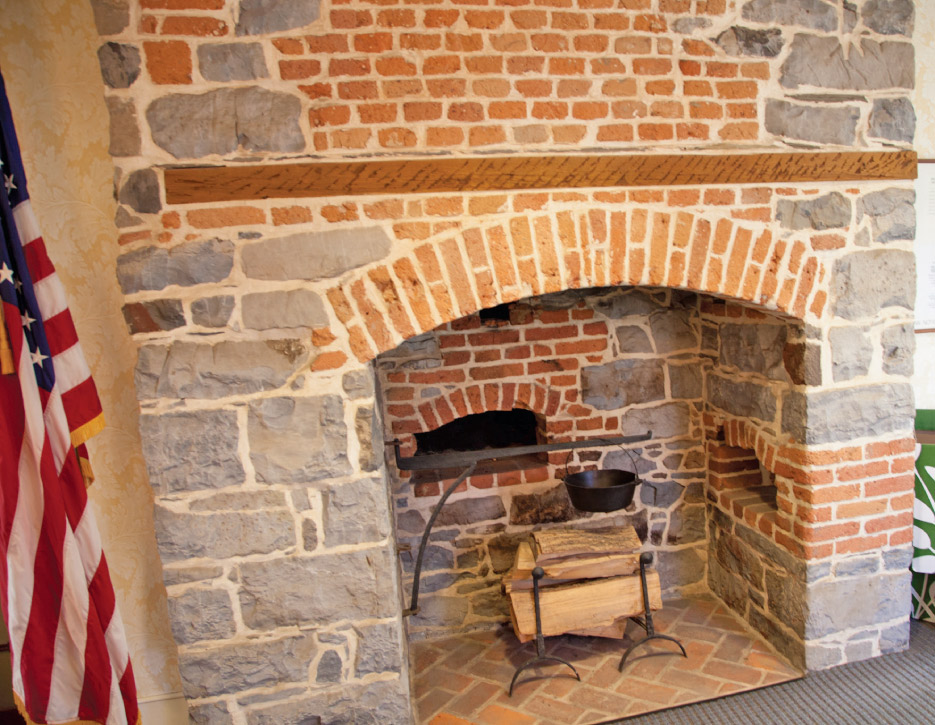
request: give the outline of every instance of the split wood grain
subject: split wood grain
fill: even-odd
[[[614,531],[593,531],[570,529],[543,530],[534,533],[536,564],[545,567],[548,562],[575,557],[591,557],[633,553],[639,550],[641,542],[633,526],[627,526]]]
[[[796,152],[567,155],[397,159],[387,160],[285,163],[169,168],[164,169],[167,203],[172,204],[194,204],[265,199],[483,191],[732,184],[757,184],[836,181],[908,180],[916,178],[917,156],[914,151],[848,151],[840,152]]]
[[[643,614],[642,589],[639,576],[624,576],[586,581],[540,589],[540,606],[543,636],[553,636],[571,632],[611,626],[620,618]],[[536,629],[533,593],[529,591],[515,591],[509,594],[515,618],[515,630],[524,635],[535,634]],[[662,604],[660,581],[657,571],[649,570],[646,575],[651,610],[661,609]]]

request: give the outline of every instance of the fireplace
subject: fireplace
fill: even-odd
[[[425,608],[409,627],[416,635],[488,625],[503,618],[492,578],[507,565],[517,536],[535,526],[633,523],[657,556],[666,588],[708,588],[788,657],[812,670],[900,649],[907,643],[908,564],[912,499],[912,240],[911,139],[911,45],[874,5],[787,19],[768,3],[572,0],[550,3],[173,3],[142,1],[97,4],[107,42],[101,51],[117,176],[124,313],[140,349],[135,381],[170,612],[185,690],[195,721],[267,723],[303,719],[407,722],[412,711],[401,609],[408,584],[407,551],[449,475],[397,477],[384,440],[399,437],[405,455],[416,453],[415,437],[469,415],[520,410],[531,414],[540,442],[653,431],[653,439],[634,448],[645,483],[632,510],[583,518],[568,508],[558,484],[565,454],[481,472],[454,495],[431,553]],[[570,467],[628,467],[626,452],[604,448],[577,451]]]

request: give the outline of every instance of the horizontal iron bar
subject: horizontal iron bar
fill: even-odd
[[[462,467],[482,461],[496,460],[543,452],[572,450],[581,448],[610,446],[647,441],[652,437],[652,430],[643,434],[534,445],[484,449],[473,451],[461,451],[405,457],[400,455],[400,440],[388,441],[385,445],[394,445],[396,465],[399,470],[429,470]]]

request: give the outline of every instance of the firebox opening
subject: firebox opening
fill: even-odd
[[[431,431],[415,434],[417,450],[415,455],[421,455],[451,451],[476,451],[485,449],[533,445],[537,444],[537,423],[536,416],[531,410],[513,409],[509,411],[491,411],[464,416]]]
[[[489,327],[496,327],[502,324],[510,322],[510,304],[501,304],[493,307],[480,310],[478,313],[479,318],[482,324]]]
[[[464,416],[434,430],[415,434],[416,444],[415,456],[456,451],[479,451],[495,448],[506,448],[540,444],[540,421],[533,412],[522,409],[513,409],[509,411],[491,411]],[[508,471],[515,471],[539,467],[548,462],[545,453],[506,457],[480,463],[475,470],[475,474],[480,475]],[[414,471],[411,483],[422,483],[452,477],[462,471],[453,469],[440,469],[436,471]]]

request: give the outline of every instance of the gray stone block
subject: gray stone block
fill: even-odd
[[[91,0],[90,4],[92,9],[96,28],[99,35],[103,36],[119,34],[130,24],[130,15],[129,0]]]
[[[737,381],[723,377],[711,373],[707,379],[709,403],[720,409],[737,416],[754,418],[767,422],[773,421],[776,417],[777,411],[777,405],[775,393],[768,387],[764,385],[746,381]]]
[[[784,656],[795,666],[804,669],[805,659],[804,644],[801,639],[790,633],[762,611],[754,607],[750,607],[747,617],[749,622],[755,630],[759,632]]]
[[[644,316],[660,309],[661,303],[657,297],[650,293],[637,289],[609,296],[605,296],[593,301],[591,306],[603,315],[612,319],[620,319],[630,316]]]
[[[907,434],[911,431],[914,418],[914,402],[912,389],[909,384],[880,384],[835,390],[826,390],[806,395],[798,392],[787,392],[783,399],[783,412],[782,429],[784,433],[790,433],[797,442],[812,444],[847,441],[865,436],[877,436],[894,432],[903,432]]]
[[[861,15],[865,25],[876,32],[886,35],[899,35],[912,36],[914,23],[914,3],[910,0],[867,0],[861,9]]]
[[[395,621],[374,626],[355,628],[358,635],[358,643],[354,668],[356,677],[361,678],[369,674],[389,672],[400,672],[402,668],[402,654],[400,630],[399,624]]]
[[[895,240],[914,240],[916,231],[915,214],[915,195],[913,190],[892,188],[862,196],[858,204],[858,219],[865,215],[870,215],[874,241],[883,243]]]
[[[654,352],[652,344],[646,332],[640,327],[628,325],[616,328],[616,334],[619,348],[622,354],[648,352]]]
[[[121,229],[140,225],[144,221],[139,217],[130,213],[124,206],[118,206],[115,216],[115,225]]]
[[[846,227],[851,223],[852,207],[851,201],[840,192],[832,192],[817,198],[797,201],[785,199],[780,199],[777,208],[777,217],[784,228],[796,230],[807,229],[821,230]]]
[[[845,661],[849,663],[863,660],[874,656],[873,649],[873,642],[866,639],[848,642],[845,646],[844,651]]]
[[[705,528],[706,524],[705,507],[701,505],[684,505],[677,508],[671,513],[667,535],[667,544],[685,544],[694,543],[705,540]]]
[[[214,154],[223,155],[241,150],[248,151],[295,152],[305,150],[305,140],[300,126],[301,102],[296,96],[255,87],[240,88],[224,88],[200,94],[171,94],[157,98],[147,107],[146,116],[155,143],[176,158],[200,158]]]
[[[156,213],[161,210],[160,189],[158,178],[154,170],[150,169],[143,169],[131,172],[122,185],[118,197],[118,201],[129,206],[139,213]]]
[[[190,698],[215,696],[258,687],[277,685],[289,682],[307,682],[309,661],[314,657],[317,647],[312,632],[275,640],[253,641],[215,647],[203,652],[189,649],[180,653],[179,664],[185,695]]]
[[[252,629],[264,630],[276,627],[310,624],[322,625],[343,620],[389,617],[397,615],[399,604],[393,581],[393,562],[386,546],[359,551],[303,557],[283,558],[260,562],[245,562],[240,564],[241,589],[239,596],[244,623]]]
[[[320,0],[240,0],[238,20],[236,30],[237,36],[270,34],[304,27],[318,20],[320,9]]]
[[[821,358],[821,346],[814,344],[798,342],[796,343],[787,343],[783,352],[783,364],[793,384],[798,385],[822,385]]]
[[[381,479],[365,479],[341,484],[334,484],[322,492],[324,537],[325,545],[329,547],[382,541],[390,534],[389,507],[385,485]]]
[[[110,137],[108,150],[110,155],[116,157],[126,157],[139,155],[141,150],[141,138],[137,114],[132,100],[125,100],[114,97],[106,97],[105,101],[109,115],[109,123]]]
[[[284,492],[264,490],[242,491],[222,492],[189,501],[189,510],[193,512],[208,511],[234,511],[267,510],[271,508],[285,508],[287,504]]]
[[[150,483],[160,494],[221,488],[243,484],[245,475],[238,451],[238,435],[237,412],[224,410],[217,411],[199,410],[189,412],[154,415],[140,415],[139,422],[143,454],[146,462]]]
[[[362,406],[355,412],[355,429],[359,445],[359,464],[362,471],[367,472],[373,472],[379,470],[384,461],[384,447],[382,443],[382,422],[380,416],[374,413],[374,409],[369,406]]]
[[[671,393],[672,397],[692,400],[701,398],[703,394],[703,371],[699,361],[692,361],[682,364],[669,363],[668,367]]]
[[[688,311],[671,309],[656,312],[650,315],[649,322],[656,350],[660,354],[689,350],[697,350],[699,343],[699,332]]]
[[[510,525],[531,525],[547,523],[563,522],[575,519],[578,515],[568,496],[566,488],[562,483],[546,491],[527,494],[517,494],[512,497],[510,512]]]
[[[367,367],[345,373],[342,379],[342,388],[347,395],[352,399],[356,399],[368,398],[373,395],[374,387],[373,383],[374,377],[372,369]]]
[[[182,568],[163,568],[163,580],[166,587],[199,581],[208,581],[219,578],[223,575],[224,571],[221,566],[194,566]]]
[[[783,47],[782,31],[778,28],[772,28],[760,30],[734,26],[717,36],[716,42],[728,55],[772,58],[777,56]]]
[[[230,295],[222,295],[194,300],[191,305],[192,322],[197,325],[216,328],[226,326],[230,318],[234,305],[234,297]]]
[[[129,331],[133,334],[172,330],[184,326],[186,322],[181,301],[176,299],[164,299],[130,303],[123,305],[122,312]]]
[[[650,408],[638,409],[630,409],[621,416],[621,435],[637,435],[652,431],[655,438],[669,438],[687,435],[691,429],[692,417],[690,405],[683,403],[667,403]]]
[[[807,590],[807,614],[805,634],[806,639],[816,639],[849,629],[887,622],[902,617],[908,617],[911,601],[909,572],[829,580],[810,585]]]
[[[690,547],[681,549],[664,549],[656,551],[654,565],[659,573],[661,584],[663,590],[670,589],[676,586],[683,586],[703,580],[705,576],[706,560],[703,549]]]
[[[461,626],[464,622],[469,611],[469,598],[462,596],[431,595],[420,599],[419,606],[419,612],[410,619],[411,627],[420,628],[453,628]]]
[[[233,725],[234,722],[233,717],[229,711],[227,705],[224,701],[219,701],[215,702],[188,706],[189,720],[190,725]]]
[[[424,531],[426,520],[420,511],[414,509],[410,509],[399,513],[396,519],[397,532],[420,535]]]
[[[231,241],[213,239],[182,244],[172,248],[151,246],[132,251],[119,257],[117,261],[117,274],[123,293],[129,294],[145,290],[160,290],[171,285],[187,287],[203,283],[223,281],[229,275],[233,266],[234,247]]]
[[[219,560],[254,554],[264,554],[295,548],[294,522],[292,515],[287,511],[248,512],[202,514],[178,513],[170,510],[157,503],[154,509],[155,529],[161,557],[164,562],[204,557]]]
[[[805,663],[808,671],[815,671],[825,669],[839,665],[845,662],[844,654],[842,645],[838,644],[827,645],[815,643],[805,643]]]
[[[582,395],[584,403],[600,410],[615,410],[626,406],[665,399],[664,364],[659,360],[627,359],[583,368],[581,375]]]
[[[749,21],[782,25],[797,25],[816,30],[831,31],[836,30],[838,26],[837,10],[834,5],[820,0],[750,0],[743,5],[742,12],[743,19]]]
[[[873,347],[868,336],[866,329],[855,327],[837,327],[830,330],[829,334],[832,362],[832,377],[835,382],[842,382],[859,376],[866,375],[869,370],[873,352]]]
[[[833,310],[834,314],[848,320],[876,317],[885,307],[894,306],[901,307],[909,310],[913,309],[915,292],[915,259],[912,252],[893,249],[873,249],[851,253],[835,260],[832,273],[831,286]]]
[[[815,106],[790,103],[786,101],[768,99],[766,103],[765,116],[765,125],[768,132],[787,139],[825,144],[846,145],[854,144],[856,137],[856,127],[860,117],[860,110],[855,106]]]
[[[261,43],[225,43],[222,44],[198,45],[197,52],[201,74],[206,80],[220,82],[256,80],[269,77]]]
[[[319,540],[317,528],[315,521],[311,519],[304,519],[302,522],[302,533],[303,547],[305,551],[309,552],[313,551],[317,548]]]
[[[498,494],[475,498],[462,498],[454,501],[449,500],[441,510],[436,520],[436,526],[440,527],[457,525],[461,526],[486,521],[494,521],[502,518],[507,514],[502,501]]]
[[[190,644],[204,640],[220,640],[230,638],[236,631],[230,594],[223,589],[189,589],[180,594],[170,595],[168,599],[169,619],[175,641],[180,644]]]
[[[890,41],[879,42],[866,38],[848,47],[846,52],[838,38],[804,34],[797,34],[793,40],[789,54],[782,66],[780,80],[783,87],[792,89],[805,86],[844,90],[871,90],[912,89],[914,85],[914,72],[915,68],[913,47],[911,43]]]
[[[906,323],[885,328],[882,333],[882,360],[883,370],[886,374],[912,376],[914,366],[915,336],[913,324]]]
[[[876,572],[880,567],[880,561],[877,555],[862,555],[858,556],[852,556],[835,563],[834,568],[835,575],[839,577],[858,576],[870,574]]]
[[[678,483],[671,481],[643,481],[639,488],[640,499],[644,505],[654,507],[660,509],[668,509],[675,503],[680,500],[684,491],[684,487]]]
[[[132,45],[110,42],[102,45],[97,52],[100,67],[103,80],[109,87],[121,89],[130,87],[140,75],[141,59],[139,49]]]
[[[412,718],[409,701],[408,682],[394,679],[376,681],[365,685],[357,684],[344,686],[339,689],[333,689],[303,700],[291,701],[276,705],[247,710],[247,725],[360,725],[410,725]]]
[[[884,565],[887,570],[901,571],[909,568],[912,559],[913,549],[910,545],[900,548],[887,550],[883,552],[883,557]]]
[[[872,108],[869,119],[869,135],[874,138],[879,138],[900,143],[912,143],[914,136],[916,124],[915,114],[911,100],[906,97],[889,99],[875,99]]]
[[[304,289],[298,289],[246,294],[241,298],[241,314],[245,328],[262,330],[282,328],[315,327],[327,325],[329,320],[321,299],[317,293]]]
[[[391,241],[384,230],[378,226],[351,230],[337,230],[322,232],[308,232],[262,241],[245,246],[242,251],[243,269],[247,277],[266,280],[316,280],[336,277],[355,268],[383,259],[390,251]]]
[[[339,654],[334,650],[327,650],[322,656],[319,662],[316,672],[316,682],[321,683],[336,683],[341,681],[342,677],[343,662]]]
[[[455,559],[454,554],[451,550],[435,544],[428,544],[425,549],[422,566],[423,572],[430,571],[448,570],[453,568]],[[402,554],[400,560],[404,571],[411,574],[414,570],[419,543],[419,539],[414,537],[410,542],[410,550]],[[440,538],[439,532],[433,532],[434,538]]]
[[[321,396],[309,398],[272,398],[250,401],[248,413],[248,432],[251,460],[255,468],[258,481],[269,483],[305,483],[350,473],[352,469],[347,457],[347,432],[343,416],[343,403],[339,396]]]
[[[710,19],[699,17],[679,17],[672,21],[670,27],[673,32],[685,35],[691,35],[694,31],[704,29],[710,27],[712,23]]]
[[[804,605],[806,593],[806,585],[804,579],[791,577],[788,572],[781,570],[765,569],[765,577],[768,611],[797,635],[802,636],[805,632],[805,618]]]
[[[887,654],[902,651],[908,648],[910,639],[910,623],[908,614],[903,621],[899,623],[883,629],[880,634],[879,643],[881,654]]]
[[[141,349],[136,370],[137,390],[142,399],[154,397],[191,398],[214,398],[275,389],[283,385],[305,358],[306,351],[296,339],[258,341],[225,341],[213,345],[177,341],[168,347],[151,345]]]
[[[784,365],[784,353],[789,329],[784,325],[762,324],[725,324],[720,325],[720,346],[719,361],[722,366],[734,367],[743,372],[752,372],[761,374],[771,379],[785,381],[789,379]]]

